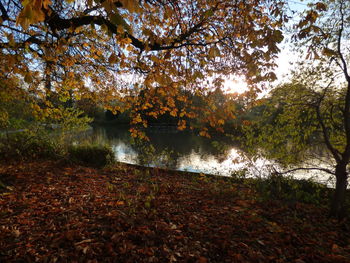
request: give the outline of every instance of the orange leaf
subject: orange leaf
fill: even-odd
[[[339,246],[337,244],[333,244],[332,247],[332,252],[337,253],[339,253]]]

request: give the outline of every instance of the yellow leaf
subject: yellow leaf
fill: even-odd
[[[220,125],[224,125],[225,121],[223,119],[219,119],[221,120],[218,120],[218,124]]]
[[[160,84],[166,86],[164,85],[168,85],[170,84],[172,80],[168,75],[164,74],[156,76],[156,81]]]
[[[132,123],[137,124],[137,123],[141,123],[142,121],[141,115],[139,114],[137,114],[136,117],[133,118]]]
[[[45,20],[45,14],[41,9],[39,10],[35,13],[35,17],[36,16],[35,22],[41,22]]]
[[[32,80],[33,80],[31,75],[29,71],[28,73],[25,74],[24,81],[28,83],[32,82]]]
[[[186,129],[186,121],[184,120],[179,120],[178,124],[178,128],[177,129],[181,131]]]
[[[43,0],[42,5],[44,8],[44,9],[48,9],[48,7],[51,3],[52,4],[51,0]]]
[[[175,107],[175,102],[173,98],[169,97],[167,101],[167,105],[170,107]]]
[[[214,46],[210,48],[208,52],[209,57],[212,58],[219,56],[220,56],[220,52],[218,48],[215,46]]]
[[[120,25],[118,25],[117,28],[117,33],[122,34],[124,33],[124,27]]]
[[[136,12],[140,12],[141,10],[140,5],[139,7],[138,1],[134,0],[121,0],[123,7],[127,9],[128,11],[132,13]]]
[[[200,134],[200,136],[204,137],[211,138],[208,132],[206,131],[202,131],[198,134]]]
[[[324,48],[323,51],[323,55],[328,56],[336,56],[337,54],[337,52],[333,50],[328,48]]]
[[[108,59],[108,61],[110,64],[114,64],[117,60],[118,59],[116,55],[114,54],[116,53],[112,53]]]
[[[158,116],[158,114],[156,112],[151,112],[147,115],[154,117],[156,120]]]

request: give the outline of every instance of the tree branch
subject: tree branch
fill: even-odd
[[[279,174],[284,174],[293,172],[303,170],[309,170],[307,171],[315,170],[322,171],[330,174],[335,175],[335,172],[334,172],[330,170],[325,168],[309,167],[310,168],[306,167],[298,167],[300,168],[296,168],[281,172],[275,171]]]
[[[0,6],[1,16],[2,20],[9,20],[9,18],[8,14],[1,1],[0,2]]]
[[[75,18],[66,19],[60,18],[58,14],[53,11],[50,16],[46,17],[46,21],[50,27],[54,31],[58,31],[70,28],[72,27],[75,28],[87,25],[93,24],[101,26],[105,24],[112,33],[117,34],[118,30],[118,27],[107,19],[103,17],[99,16],[91,16],[93,15],[79,17]],[[146,44],[132,35],[131,33],[125,32],[126,36],[132,40],[131,44],[142,51],[146,49],[146,47],[153,51],[169,50],[191,45],[199,45],[198,43],[194,43],[190,42],[182,43],[187,39],[193,34],[199,31],[205,22],[204,19],[174,39],[170,45],[163,45],[160,43]],[[209,45],[209,43],[201,43],[202,46]]]
[[[337,44],[337,51],[343,66],[342,69],[346,78],[347,82],[350,82],[350,78],[347,67],[347,63],[341,50],[342,38],[342,36],[344,28],[344,17],[343,8],[343,4],[342,2],[340,7],[341,21],[340,28],[339,30]]]
[[[347,84],[347,89],[345,99],[344,111],[343,114],[344,126],[346,137],[346,144],[345,149],[342,155],[343,159],[346,163],[348,163],[350,159],[350,105],[350,78],[347,67],[347,63],[345,59],[341,49],[342,41],[342,36],[344,28],[344,17],[343,2],[341,2],[340,7],[341,22],[337,41],[337,50],[341,61],[343,66],[342,69],[348,85]]]
[[[0,49],[9,49],[18,48],[23,49],[21,48],[26,48],[26,44],[34,44],[41,45],[45,43],[34,36],[32,36],[26,39],[26,40],[22,42],[18,42],[14,44],[9,42],[4,42],[0,43]]]
[[[316,109],[317,118],[320,124],[322,131],[323,136],[325,141],[326,146],[330,151],[337,162],[338,162],[342,159],[341,158],[339,151],[333,147],[330,141],[330,140],[327,128],[325,125],[321,112],[320,108],[322,101],[324,98],[326,91],[333,81],[333,79],[332,79],[326,88],[324,93],[317,102]]]

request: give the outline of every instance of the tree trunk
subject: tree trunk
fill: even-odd
[[[341,164],[337,164],[335,172],[336,176],[336,186],[334,195],[331,206],[331,210],[330,212],[331,216],[340,219],[344,218],[346,215],[346,210],[345,203],[347,184],[347,179],[348,175],[346,169],[346,164],[339,163]]]

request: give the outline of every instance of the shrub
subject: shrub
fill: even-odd
[[[309,180],[301,179],[303,180],[298,180],[288,177],[281,175],[277,175],[273,174],[266,178],[257,180],[255,185],[257,190],[258,190],[263,198],[270,199],[276,199],[295,202],[298,201],[307,203],[320,204],[328,198],[327,196],[329,193],[326,186]]]
[[[97,168],[105,166],[114,162],[114,154],[111,148],[107,146],[97,145],[75,145],[68,147],[68,157],[70,161],[80,164]]]
[[[114,160],[114,154],[110,147],[99,145],[92,145],[88,144],[84,145],[71,145],[71,142],[64,141],[64,137],[59,136],[55,133],[46,132],[42,130],[37,130],[37,132],[27,131],[12,133],[4,133],[0,134],[0,160],[19,160],[42,159],[59,159],[71,161],[83,165],[94,167],[102,167],[112,163]]]
[[[49,158],[55,158],[58,156],[62,156],[62,150],[56,142],[45,135],[40,133],[35,134],[27,131],[10,134],[2,134],[0,137],[0,158],[5,160],[12,159],[26,159]]]

